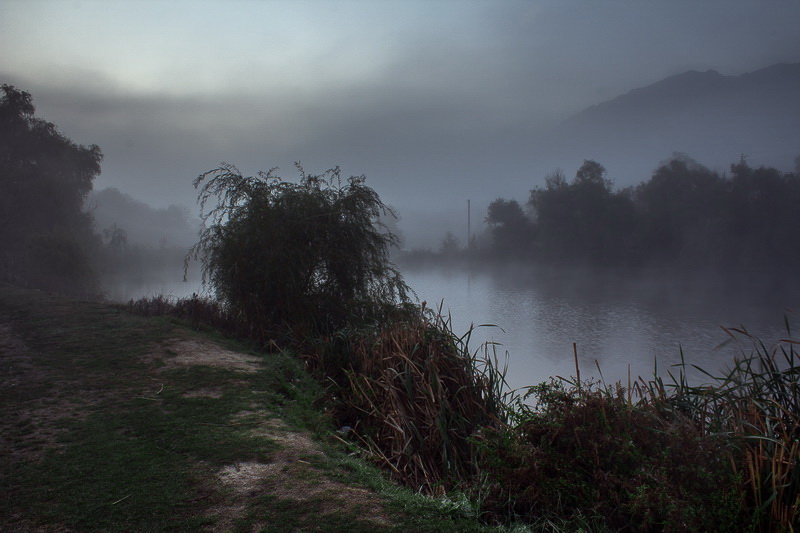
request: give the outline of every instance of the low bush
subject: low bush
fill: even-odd
[[[239,320],[235,313],[230,313],[226,307],[214,299],[194,294],[188,298],[177,298],[161,295],[128,301],[128,308],[138,314],[146,316],[170,316],[189,323],[194,327],[201,329],[211,328],[231,336],[250,339],[255,338],[250,333],[249,325]]]
[[[92,244],[87,236],[58,231],[31,235],[26,239],[24,249],[17,259],[17,277],[14,281],[21,285],[83,298],[97,299],[101,292],[88,249]]]
[[[486,514],[499,522],[514,518],[530,522],[545,517],[569,521],[599,515],[610,528],[640,531],[734,531],[740,528],[743,512],[739,502],[738,483],[728,459],[735,451],[725,439],[705,435],[687,418],[666,416],[649,406],[632,404],[623,388],[554,380],[531,388],[528,397],[534,400],[535,408],[522,405],[512,427],[485,431],[481,437],[481,457],[483,508]]]
[[[796,349],[798,342],[792,339],[788,317],[786,323],[786,337],[769,347],[742,328],[727,329],[731,342],[739,346],[740,356],[729,370],[717,376],[705,373],[711,381],[709,385],[695,386],[688,383],[683,363],[676,378],[669,383],[657,380],[650,383],[647,396],[655,407],[665,411],[685,413],[702,432],[712,435],[722,435],[734,442],[741,452],[732,463],[732,469],[742,482],[743,505],[754,512],[754,522],[760,531],[795,531],[800,525],[800,358]]]

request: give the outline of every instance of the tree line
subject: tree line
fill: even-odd
[[[187,248],[175,239],[195,232],[188,219],[188,213],[175,206],[162,210],[152,209],[115,190],[106,190],[92,195],[93,181],[101,172],[102,152],[97,145],[86,146],[75,143],[60,132],[55,124],[36,117],[31,94],[4,83],[0,88],[0,183],[3,193],[0,197],[0,280],[23,286],[67,293],[84,297],[102,296],[103,283],[119,277],[141,280],[154,273],[172,267],[178,280],[180,267]],[[159,224],[164,225],[162,241],[156,245],[145,243],[142,220],[146,220],[151,234]],[[168,233],[173,240],[165,240]],[[126,223],[125,228],[116,222]]]
[[[492,257],[511,258],[559,264],[605,266],[680,266],[718,269],[737,268],[786,268],[800,260],[800,220],[795,211],[800,203],[800,171],[785,173],[771,167],[751,168],[744,157],[730,166],[730,174],[713,171],[684,155],[676,155],[656,168],[648,181],[616,191],[603,166],[596,161],[586,160],[570,181],[558,170],[546,177],[544,186],[533,189],[524,205],[516,201],[499,198],[489,205],[486,220],[490,228]]]
[[[35,111],[30,94],[4,83],[0,97],[0,184],[4,193],[0,196],[0,279],[39,288],[85,294],[96,291],[97,285],[90,251],[96,242],[92,218],[84,209],[84,201],[91,190],[94,178],[100,173],[101,151],[97,145],[85,146],[76,144],[60,133],[55,125],[34,116]]]

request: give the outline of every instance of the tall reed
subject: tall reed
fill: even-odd
[[[472,353],[469,346],[472,329],[462,336],[454,334],[450,318],[426,308],[424,302],[420,310],[383,326],[371,334],[355,338],[350,346],[354,369],[347,372],[350,390],[349,403],[361,415],[354,432],[365,449],[384,464],[399,481],[430,493],[438,493],[472,479],[479,473],[474,438],[483,428],[501,426],[507,419],[507,386],[492,344],[487,344]]]
[[[691,386],[686,378],[686,363],[682,360],[678,376],[669,383],[658,381],[651,382],[649,400],[663,410],[677,409],[689,415],[701,430],[709,434],[724,435],[739,443],[741,454],[732,461],[732,468],[742,480],[742,491],[746,506],[755,510],[759,529],[766,531],[787,531],[797,529],[800,522],[800,361],[787,318],[786,324],[787,336],[769,347],[743,328],[725,328],[729,338],[725,344],[736,343],[740,351],[731,368],[717,376],[691,365],[711,380],[709,385]]]

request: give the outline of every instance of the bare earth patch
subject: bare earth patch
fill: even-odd
[[[246,515],[249,499],[265,493],[300,502],[322,497],[327,501],[322,514],[359,508],[362,516],[381,527],[389,524],[378,497],[369,491],[348,486],[329,479],[312,465],[311,460],[324,460],[324,454],[307,434],[290,431],[282,420],[263,410],[254,409],[240,412],[232,417],[232,423],[255,419],[257,425],[252,431],[253,436],[267,438],[282,446],[269,463],[249,461],[226,465],[217,472],[217,480],[229,493],[222,504],[210,509],[209,516],[215,518],[216,524],[207,531],[227,531],[233,528],[237,520]],[[168,367],[202,365],[251,373],[257,372],[261,367],[259,357],[231,351],[209,341],[193,340],[174,340],[166,345],[167,351],[176,354],[164,360]],[[185,394],[193,396],[221,397],[221,389],[199,389]]]
[[[234,420],[262,416],[264,421],[252,432],[255,436],[266,437],[280,444],[283,448],[277,452],[270,463],[244,462],[224,466],[217,474],[220,482],[236,495],[214,510],[213,515],[218,521],[212,531],[225,531],[232,526],[237,518],[244,515],[247,497],[268,493],[283,499],[301,502],[323,497],[326,502],[321,511],[322,515],[343,510],[358,508],[363,517],[378,526],[389,525],[379,500],[374,494],[367,490],[351,487],[329,479],[322,473],[316,470],[309,459],[324,460],[324,454],[307,434],[287,430],[282,420],[272,417],[265,411],[244,411],[234,416]]]
[[[261,361],[259,357],[231,351],[209,341],[193,339],[172,340],[166,347],[177,354],[166,361],[168,365],[179,366],[201,365],[228,369],[251,373],[257,372],[261,367]]]

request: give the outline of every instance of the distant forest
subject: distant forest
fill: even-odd
[[[679,155],[657,167],[650,180],[615,192],[603,166],[595,161],[586,160],[570,182],[559,170],[548,176],[544,187],[533,188],[524,207],[516,201],[499,198],[490,204],[486,219],[492,235],[491,251],[499,256],[541,260],[548,262],[596,265],[673,265],[719,269],[732,268],[795,267],[800,257],[800,172],[786,173],[770,167],[750,168],[745,157],[730,166],[730,174],[720,174],[703,166],[686,156]]]
[[[510,260],[560,265],[595,266],[672,266],[726,270],[773,269],[786,271],[796,268],[800,254],[800,156],[792,173],[769,167],[751,168],[743,155],[725,174],[710,170],[686,155],[676,155],[655,170],[648,181],[616,191],[603,165],[587,159],[571,180],[558,170],[546,177],[544,186],[533,189],[525,203],[499,198],[489,205],[487,214],[488,238],[462,248],[453,234],[444,238],[439,253],[411,253],[397,259],[408,263],[421,259],[481,258],[497,262]],[[186,248],[197,234],[197,227],[186,210],[173,206],[162,210],[150,208],[113,189],[91,195],[93,182],[100,171],[102,153],[99,147],[78,145],[61,134],[55,125],[36,117],[31,95],[4,84],[0,88],[0,181],[4,192],[0,200],[0,281],[92,296],[101,293],[100,279],[124,275],[145,278],[149,271],[180,263]]]
[[[189,246],[196,240],[198,227],[185,209],[175,206],[164,209],[154,209],[114,189],[93,192],[93,182],[101,169],[102,153],[99,147],[78,145],[60,133],[56,125],[36,117],[31,95],[4,83],[0,88],[0,184],[4,188],[0,200],[0,281],[91,298],[102,296],[109,282],[123,278],[139,283],[172,269],[176,281],[180,280],[180,269]]]
[[[466,255],[497,261],[518,260],[547,264],[585,266],[655,266],[705,268],[716,271],[772,268],[784,270],[795,267],[800,259],[800,156],[794,172],[785,173],[770,167],[751,168],[744,157],[730,166],[730,174],[712,171],[685,155],[677,154],[656,169],[647,182],[615,191],[603,165],[587,159],[570,181],[560,170],[547,175],[544,186],[533,189],[524,205],[513,199],[498,198],[489,205],[486,220],[490,230],[488,242],[474,241],[468,250],[462,250],[452,235],[446,236],[437,255],[439,259]],[[413,254],[405,260],[413,262]]]

